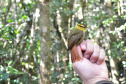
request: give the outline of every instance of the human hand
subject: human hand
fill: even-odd
[[[99,45],[95,44],[93,44],[91,40],[87,40],[83,42],[78,46],[76,47],[75,45],[71,50],[71,57],[73,64],[73,68],[75,71],[81,78],[84,82],[84,84],[94,84],[99,81],[104,80],[108,80],[108,71],[105,61],[105,52],[104,50],[99,48]]]

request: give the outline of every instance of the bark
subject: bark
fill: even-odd
[[[51,78],[50,80],[51,70],[51,53],[50,49],[51,45],[50,34],[50,14],[49,9],[50,11],[49,4],[49,0],[44,0],[40,1],[40,40],[41,44],[40,42],[41,47],[41,51],[40,55],[41,53],[40,60],[40,84],[51,84]]]
[[[86,0],[81,0],[82,11],[83,21],[84,23],[85,19],[84,17],[85,17],[84,13],[85,13],[86,4]]]
[[[2,19],[2,23],[5,25],[7,22],[6,21],[8,13],[10,10],[10,8],[12,4],[12,0],[8,0],[8,6],[6,8],[6,12],[5,10],[4,17]]]

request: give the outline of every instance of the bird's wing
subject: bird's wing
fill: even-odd
[[[68,39],[72,37],[71,36],[78,34],[80,32],[81,32],[83,31],[75,28],[73,29],[72,29],[68,35]],[[76,31],[76,32],[75,33],[75,31]]]
[[[82,33],[85,33],[81,30],[76,30],[75,34],[71,35],[68,39],[68,50],[70,50],[74,45],[78,45],[78,41],[79,43],[82,39],[84,34]]]

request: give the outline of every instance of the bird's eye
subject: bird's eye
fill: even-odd
[[[83,28],[86,28],[86,26],[83,26]]]
[[[85,30],[86,26],[82,24],[78,24],[78,26],[84,28]]]

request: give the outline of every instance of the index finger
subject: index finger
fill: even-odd
[[[72,49],[70,50],[71,54],[71,57],[72,63],[82,60],[83,58],[80,46],[78,46],[74,45]]]

